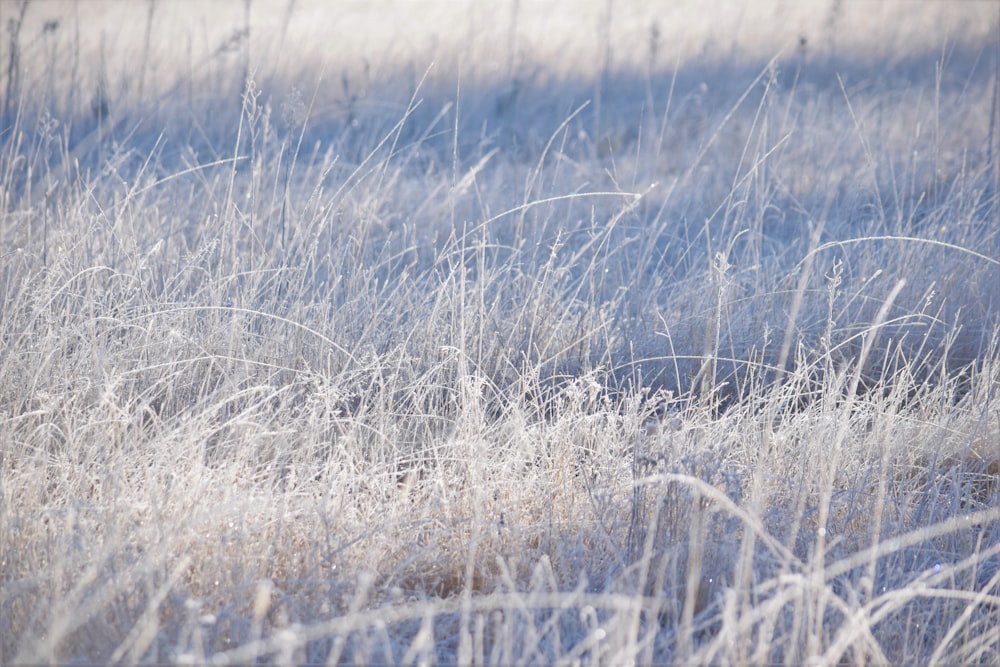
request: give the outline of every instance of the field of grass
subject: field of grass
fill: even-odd
[[[25,664],[1000,664],[1000,10],[990,2],[540,2],[250,0],[205,2],[1,1],[0,107],[0,665]]]

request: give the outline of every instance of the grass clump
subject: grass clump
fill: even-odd
[[[732,48],[698,20],[666,64],[666,22],[558,4],[564,35],[518,4],[459,16],[480,40],[430,39],[412,15],[406,43],[387,20],[366,48],[352,40],[372,16],[343,14],[344,46],[317,53],[315,6],[220,5],[199,34],[166,4],[142,5],[143,44],[94,38],[92,19],[74,6],[22,2],[11,24],[0,151],[0,663],[285,663],[995,663],[1000,655],[994,620],[1000,600],[1000,458],[996,92],[995,24],[982,7],[887,5],[897,31],[886,37],[861,8],[834,2],[818,19],[772,7],[793,28],[779,44],[758,35],[759,16],[731,27]],[[596,52],[572,38],[588,20],[604,35]],[[132,20],[133,7],[111,5],[100,20]],[[451,10],[427,0],[426,20]]]

